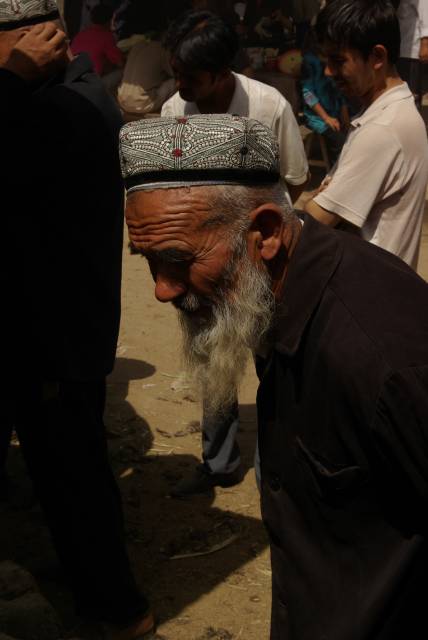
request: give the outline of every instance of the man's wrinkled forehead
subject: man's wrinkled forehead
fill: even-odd
[[[210,211],[209,197],[204,186],[194,186],[192,187],[181,187],[177,188],[145,190],[137,191],[127,195],[127,216],[138,221],[142,224],[146,224],[148,219],[162,219],[165,215],[170,221],[179,216],[188,217],[196,222],[200,221],[204,214],[208,215]]]
[[[148,249],[154,244],[167,241],[182,240],[195,236],[211,217],[211,210],[205,187],[192,187],[190,188],[162,189],[147,191],[139,191],[128,195],[126,210],[126,218],[131,240],[139,245],[143,244]]]

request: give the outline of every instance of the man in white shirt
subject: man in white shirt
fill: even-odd
[[[165,43],[171,54],[171,64],[176,77],[178,92],[163,105],[161,116],[180,116],[201,113],[230,113],[258,120],[273,130],[277,136],[280,148],[281,173],[285,181],[292,201],[297,200],[307,182],[308,174],[308,165],[298,126],[290,104],[275,88],[231,71],[231,66],[239,45],[236,34],[218,17],[208,12],[195,12],[187,15],[182,21],[171,26]]]
[[[176,78],[178,92],[164,104],[161,115],[178,117],[201,113],[228,113],[251,118],[260,121],[276,134],[279,145],[281,174],[292,202],[299,197],[308,179],[308,165],[299,129],[291,107],[287,100],[274,88],[231,71],[231,66],[239,47],[237,34],[218,17],[207,11],[188,14],[170,26],[165,42],[166,48],[170,51],[172,69]],[[214,414],[205,412],[202,423],[203,464],[198,466],[192,476],[181,481],[170,493],[175,497],[186,497],[206,492],[217,486],[227,487],[238,483],[242,478],[240,467],[240,454],[236,439],[239,423],[237,402]]]
[[[428,4],[427,0],[400,0],[397,11],[397,15],[399,20],[401,36],[400,58],[398,62],[398,69],[400,74],[407,82],[415,97],[416,103],[420,106],[422,98],[422,64],[428,63]]]
[[[415,269],[417,264],[428,174],[428,147],[425,126],[416,108],[412,94],[407,85],[399,76],[395,68],[400,48],[400,35],[398,21],[392,6],[383,0],[332,0],[321,13],[317,28],[327,56],[326,73],[332,76],[345,95],[358,97],[363,106],[363,112],[351,122],[351,129],[338,161],[316,196],[306,204],[306,211],[325,224],[336,226],[340,223],[369,241],[397,255]]]

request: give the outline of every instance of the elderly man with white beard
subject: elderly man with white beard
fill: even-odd
[[[301,221],[283,200],[279,178],[277,145],[269,130],[256,121],[229,115],[202,115],[134,122],[121,130],[121,157],[128,197],[126,215],[131,241],[149,261],[158,300],[176,305],[183,329],[185,358],[215,412],[230,400],[230,390],[240,381],[247,356],[253,349],[266,355],[257,398],[259,425],[262,515],[270,538],[272,566],[272,609],[271,640],[388,640],[407,637],[410,625],[423,630],[426,624],[428,453],[428,286],[399,258],[354,236],[322,225],[310,217]]]

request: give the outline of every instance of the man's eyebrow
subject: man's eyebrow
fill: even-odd
[[[154,259],[167,263],[190,262],[194,257],[191,252],[174,248],[166,248],[168,249],[156,250],[150,250],[142,251],[142,253],[145,257]]]

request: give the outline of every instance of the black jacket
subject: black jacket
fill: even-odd
[[[71,62],[63,74],[34,91],[13,74],[0,70],[2,153],[5,168],[2,177],[3,260],[2,275],[5,305],[3,320],[6,325],[6,339],[13,347],[10,357],[15,364],[19,356],[21,370],[36,370],[46,377],[88,380],[104,376],[112,369],[119,326],[122,240],[123,232],[123,191],[118,154],[118,135],[121,124],[119,111],[92,70],[88,58],[82,55]]]
[[[274,330],[274,346],[258,393],[263,517],[271,538],[273,582],[272,640],[378,640],[426,637],[427,580],[428,434],[428,286],[398,258],[351,235],[327,228],[308,218],[291,262]],[[409,629],[422,629],[419,636]]]

